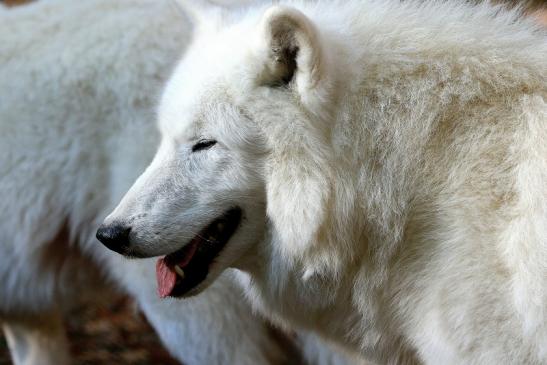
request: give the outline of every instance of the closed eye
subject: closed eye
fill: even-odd
[[[216,144],[218,142],[215,140],[201,140],[196,143],[196,144],[192,146],[192,152],[195,152],[209,148]]]

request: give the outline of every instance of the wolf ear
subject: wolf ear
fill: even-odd
[[[222,12],[228,9],[223,5],[223,1],[195,0],[171,0],[191,21],[197,33],[201,33],[216,30],[221,26],[222,20]]]
[[[259,55],[263,58],[261,61],[263,65],[262,70],[259,74],[259,83],[275,86],[294,84],[301,95],[318,86],[320,82],[325,81],[327,74],[327,62],[323,50],[323,45],[318,32],[313,23],[302,13],[298,9],[282,6],[273,6],[266,11],[260,23],[260,29],[258,43]]]

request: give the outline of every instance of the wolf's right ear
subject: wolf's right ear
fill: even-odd
[[[209,30],[218,29],[222,24],[223,12],[227,11],[231,9],[244,7],[254,2],[254,0],[183,0],[171,0],[185,15],[189,17],[196,30]]]
[[[189,18],[197,33],[207,32],[219,29],[222,22],[222,13],[224,7],[215,2],[204,0],[171,0],[174,5],[179,9]]]

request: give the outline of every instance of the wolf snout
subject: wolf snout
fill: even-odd
[[[98,229],[96,234],[96,238],[108,248],[118,253],[123,254],[128,250],[129,246],[129,235],[131,231],[131,227],[119,223],[105,224],[103,223]]]

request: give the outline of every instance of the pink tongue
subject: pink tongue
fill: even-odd
[[[164,298],[170,295],[175,285],[177,277],[177,274],[168,267],[165,262],[164,258],[159,258],[156,264],[156,272],[158,288],[158,294],[160,298]]]

